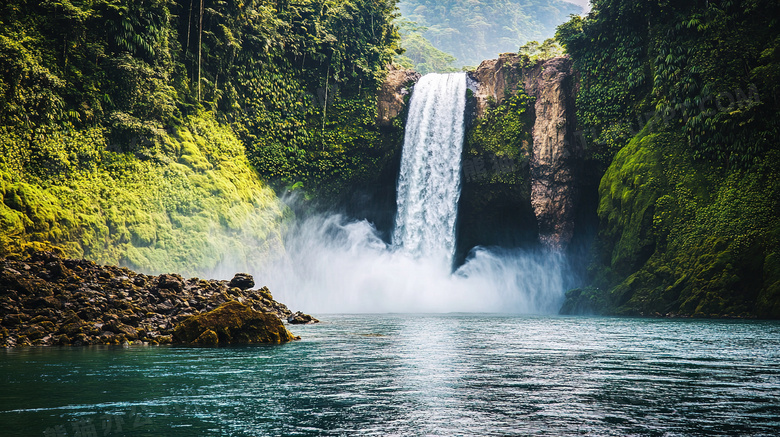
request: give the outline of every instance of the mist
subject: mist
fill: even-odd
[[[315,216],[297,223],[285,238],[285,255],[253,273],[259,285],[268,285],[276,299],[286,303],[291,309],[315,314],[330,313],[376,313],[399,312],[407,313],[486,312],[539,314],[557,313],[563,300],[563,293],[571,278],[566,261],[562,255],[554,252],[478,248],[472,251],[465,263],[453,272],[448,259],[428,257],[416,257],[402,250],[397,250],[382,240],[374,227],[365,220],[352,220],[337,214]]]

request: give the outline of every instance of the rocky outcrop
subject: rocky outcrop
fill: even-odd
[[[485,61],[473,72],[469,73],[470,85],[474,98],[472,116],[478,118],[484,117],[490,107],[499,105],[507,98],[518,92],[521,87],[528,96],[535,98],[534,111],[533,141],[530,159],[530,199],[537,221],[540,240],[549,247],[556,249],[564,248],[572,238],[574,227],[574,211],[578,196],[577,179],[582,151],[581,145],[574,139],[575,117],[573,81],[570,59],[566,56],[533,63],[525,57],[514,54],[502,54],[498,59]]]
[[[532,81],[533,69],[523,68],[523,59],[515,53],[504,53],[499,55],[498,59],[484,60],[475,71],[469,73],[469,88],[472,92],[475,100],[474,110],[472,117],[481,118],[486,114],[489,107],[493,105],[499,105],[509,96],[517,92],[520,84],[524,85],[526,90],[536,84]]]
[[[228,284],[229,287],[236,287],[243,290],[251,289],[255,284],[253,277],[251,275],[244,273],[237,273]]]
[[[404,97],[410,93],[410,88],[422,75],[412,70],[398,69],[392,65],[390,65],[385,79],[378,94],[377,117],[377,125],[382,126],[391,126],[392,120],[402,113],[405,106]]]
[[[212,346],[223,344],[241,344],[264,343],[277,344],[291,341],[297,339],[284,326],[279,318],[272,313],[255,311],[251,306],[243,304],[237,301],[231,301],[221,305],[216,309],[202,314],[191,316],[182,321],[173,331],[174,340],[189,344]]]
[[[301,312],[297,312],[291,315],[287,320],[289,324],[313,324],[321,322],[310,315],[305,314]]]
[[[274,300],[269,290],[265,287],[258,289],[241,289],[255,282],[250,275],[242,274],[230,281],[204,280],[196,278],[186,279],[174,274],[151,276],[137,273],[125,268],[99,265],[87,260],[62,259],[52,253],[40,252],[25,260],[0,259],[0,346],[71,344],[71,345],[141,343],[153,344],[170,343],[176,340],[173,336],[175,328],[189,317],[213,310],[228,302],[234,301],[255,312],[269,315],[278,320],[285,320],[293,314],[285,305]],[[229,343],[240,337],[230,337]],[[201,343],[208,343],[206,335]]]
[[[544,62],[539,75],[535,77],[535,123],[533,131],[533,155],[530,162],[531,178],[531,200],[539,225],[540,240],[550,248],[564,248],[572,239],[574,227],[574,212],[577,194],[577,177],[582,154],[581,145],[573,139],[573,131],[576,125],[574,105],[571,60],[567,57],[557,57]]]

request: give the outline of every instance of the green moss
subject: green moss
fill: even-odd
[[[464,256],[468,250],[478,244],[516,246],[536,239],[536,220],[530,204],[530,185],[529,162],[533,140],[532,136],[533,122],[532,109],[535,100],[525,93],[521,82],[516,93],[505,98],[501,104],[488,110],[484,117],[477,120],[468,128],[464,139],[462,185],[458,219],[459,227],[458,241],[460,256]]]
[[[780,317],[780,296],[777,292],[777,262],[773,255],[778,251],[780,223],[776,214],[780,190],[777,180],[778,157],[771,153],[752,171],[728,170],[694,160],[684,138],[670,133],[652,133],[645,129],[618,153],[601,181],[598,213],[601,221],[596,248],[597,260],[591,268],[594,286],[600,289],[609,303],[604,310],[619,314],[677,314],[701,317],[722,316],[747,317]]]
[[[277,344],[291,341],[295,338],[284,326],[277,316],[269,313],[263,313],[255,311],[250,307],[235,301],[228,301],[212,311],[187,318],[174,329],[174,338],[180,342],[214,346],[218,344],[265,343]]]
[[[210,329],[207,329],[196,338],[196,339],[191,342],[198,345],[207,346],[216,346],[219,342],[219,338],[217,333]]]
[[[67,163],[68,172],[37,178],[34,172],[22,172],[0,162],[0,191],[3,195],[0,207],[0,256],[16,255],[34,249],[58,249],[68,256],[89,258],[105,264],[123,264],[150,273],[177,271],[187,275],[204,274],[216,268],[221,260],[240,254],[238,262],[246,268],[252,263],[262,263],[282,252],[281,236],[290,217],[271,189],[262,183],[250,167],[241,145],[229,128],[215,122],[209,115],[188,119],[184,125],[160,137],[170,155],[161,151],[153,160],[140,160],[132,155],[106,151],[106,139],[91,131],[61,135],[59,143],[49,142],[48,147],[65,151],[80,142],[95,141],[104,149],[97,162],[102,164],[88,171],[73,171],[73,166]],[[0,149],[20,148],[18,137],[0,135]],[[36,166],[41,162],[31,160],[22,162],[24,166]]]

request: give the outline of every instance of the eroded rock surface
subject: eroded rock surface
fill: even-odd
[[[422,76],[414,70],[395,69],[392,65],[388,67],[388,73],[378,95],[377,122],[378,126],[391,126],[392,120],[402,113],[405,105],[404,97],[410,93],[410,88]]]
[[[578,198],[577,179],[581,163],[582,147],[573,134],[576,124],[574,101],[574,85],[570,58],[565,56],[534,63],[521,56],[509,53],[500,55],[498,59],[483,61],[477,69],[469,74],[470,84],[474,97],[473,117],[483,118],[491,106],[499,105],[508,97],[518,92],[521,87],[529,96],[535,98],[533,109],[534,122],[532,151],[530,156],[531,204],[538,223],[540,240],[549,247],[556,249],[564,248],[572,239],[574,227],[574,210]]]
[[[258,289],[241,289],[254,281],[249,274],[242,276],[239,284],[216,280],[186,279],[174,274],[151,276],[137,273],[125,268],[99,265],[87,260],[62,259],[52,253],[40,252],[25,260],[0,259],[0,346],[44,345],[65,344],[79,345],[100,344],[122,344],[126,342],[171,343],[174,328],[188,317],[213,310],[228,302],[234,301],[256,312],[268,314],[280,321],[288,318],[293,314],[285,305],[274,300],[269,290],[265,287]]]
[[[175,341],[191,344],[210,346],[230,344],[246,344],[261,343],[276,344],[288,342],[297,339],[284,326],[279,318],[272,313],[255,311],[251,306],[243,304],[237,301],[229,301],[211,311],[197,315],[190,316],[177,325],[173,332],[173,337]]]
[[[535,212],[539,226],[539,233],[541,241],[551,248],[564,248],[572,239],[574,228],[574,211],[578,193],[577,180],[582,153],[581,145],[573,137],[573,131],[576,125],[573,92],[571,62],[568,57],[557,57],[546,61],[542,66],[542,71],[535,78],[536,83],[535,122],[533,133],[533,155],[530,162],[531,180],[531,202]]]
[[[305,314],[299,311],[293,314],[287,319],[288,323],[293,324],[313,324],[321,322],[310,315]]]

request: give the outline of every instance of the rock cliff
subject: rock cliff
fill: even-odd
[[[378,94],[377,117],[377,124],[380,126],[390,126],[394,118],[402,113],[405,105],[404,97],[410,93],[409,88],[421,77],[420,73],[410,70],[398,69],[391,65],[388,68],[388,73]]]
[[[564,249],[573,236],[575,206],[578,200],[577,179],[583,148],[575,140],[573,131],[576,125],[571,60],[567,57],[558,57],[534,63],[530,62],[528,58],[514,54],[503,54],[497,59],[484,61],[475,71],[469,74],[474,100],[472,116],[477,119],[485,117],[490,107],[501,105],[504,101],[522,90],[536,101],[532,106],[533,116],[533,143],[529,154],[530,168],[530,199],[537,221],[540,240],[549,248]]]
[[[533,155],[531,159],[531,200],[539,225],[540,240],[551,248],[562,248],[570,242],[573,235],[574,225],[574,211],[578,193],[577,186],[577,177],[582,154],[582,149],[579,143],[573,140],[573,131],[576,125],[572,84],[571,60],[565,57],[559,57],[548,60],[542,65],[539,74],[534,76],[536,84],[534,88],[536,118],[533,131]]]

